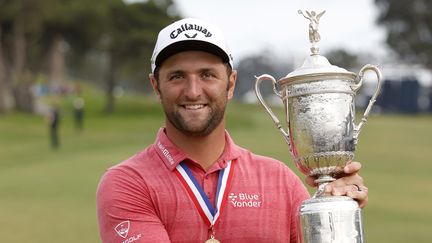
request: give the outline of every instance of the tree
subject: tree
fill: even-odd
[[[62,85],[65,68],[65,52],[64,47],[66,43],[70,45],[90,48],[91,39],[97,38],[98,25],[106,15],[107,6],[113,2],[122,2],[121,0],[97,1],[89,5],[88,1],[80,0],[22,0],[18,1],[4,0],[0,2],[0,73],[0,87],[2,88],[0,100],[0,111],[6,110],[6,101],[8,96],[13,96],[15,108],[22,111],[33,112],[33,100],[32,87],[35,73],[43,71],[47,68],[51,90],[58,90]]]
[[[32,43],[28,40],[32,38],[37,25],[40,23],[38,16],[38,0],[32,0],[14,1],[12,0],[4,0],[0,2],[0,68],[0,85],[2,89],[0,100],[0,111],[4,111],[8,109],[6,102],[8,97],[13,97],[16,110],[31,112],[33,108],[33,97],[31,89],[32,81],[31,73],[28,66],[28,51]]]
[[[106,77],[106,90],[107,102],[104,110],[108,113],[113,112],[115,105],[114,89],[118,84],[120,79],[138,72],[142,75],[142,78],[146,77],[150,71],[150,66],[149,62],[157,35],[160,29],[179,17],[168,15],[168,9],[174,6],[171,0],[164,1],[153,1],[139,2],[114,6],[111,10],[109,28],[104,37],[105,49],[109,58],[109,62],[108,71]]]
[[[6,73],[7,69],[5,65],[5,61],[2,42],[2,29],[0,26],[0,113],[5,113],[9,108],[7,102],[8,97],[11,93],[10,88],[7,82],[7,78]]]
[[[387,42],[392,49],[408,62],[421,62],[430,68],[432,68],[432,14],[429,13],[432,8],[432,1],[424,0],[375,0],[375,2],[379,8],[380,14],[378,22],[386,27],[388,31]]]
[[[95,1],[90,4],[85,0],[0,0],[0,113],[6,109],[6,97],[11,96],[15,98],[15,105],[17,109],[31,112],[33,107],[31,87],[36,73],[47,73],[50,89],[55,95],[64,85],[64,77],[70,61],[66,57],[73,57],[75,64],[80,63],[88,53],[100,52],[108,56],[109,62],[108,72],[106,76],[108,101],[106,111],[111,112],[114,108],[114,101],[113,90],[120,79],[128,75],[133,75],[139,70],[146,70],[145,77],[150,69],[146,69],[143,60],[148,60],[151,54],[158,31],[177,17],[168,15],[168,11],[172,8],[173,4],[171,0],[159,0],[131,3],[121,0],[113,0]],[[79,70],[76,65],[73,70]],[[65,47],[69,50],[67,54]]]
[[[96,1],[89,5],[87,0],[44,0],[44,7],[41,13],[43,16],[43,27],[41,43],[47,43],[42,48],[48,55],[48,62],[49,83],[52,91],[57,92],[64,84],[64,78],[66,67],[66,50],[65,46],[70,46],[74,53],[82,57],[88,51],[98,46],[98,41],[101,37],[106,29],[104,24],[111,18],[109,11],[112,7],[123,3],[123,0],[112,0]]]

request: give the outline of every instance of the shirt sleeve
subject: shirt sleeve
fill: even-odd
[[[170,242],[169,236],[154,207],[151,198],[148,188],[144,184],[143,180],[131,171],[118,168],[108,169],[102,178],[99,184],[96,195],[97,211],[100,237],[104,243],[143,242]]]

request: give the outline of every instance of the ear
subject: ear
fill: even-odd
[[[153,89],[156,95],[158,96],[158,97],[160,101],[160,91],[158,85],[158,83],[154,75],[151,73],[150,75],[149,73],[149,78]]]
[[[234,94],[235,86],[237,78],[237,70],[232,70],[232,71],[229,77],[228,84],[228,98],[229,100],[233,98]]]

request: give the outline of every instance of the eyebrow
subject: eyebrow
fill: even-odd
[[[185,74],[186,72],[184,70],[180,69],[175,69],[173,70],[168,72],[167,74],[170,75],[181,74]],[[210,71],[211,72],[215,72],[216,69],[211,67],[202,68],[196,71],[199,73],[208,72]]]
[[[172,70],[174,71],[170,71],[169,70],[168,75],[178,74],[181,74],[186,73],[182,70]]]
[[[210,72],[208,71],[214,72],[215,70],[215,68],[203,68],[198,71],[202,73],[203,72]]]

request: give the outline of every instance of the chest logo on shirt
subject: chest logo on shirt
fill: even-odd
[[[238,193],[230,193],[228,197],[229,201],[229,204],[236,208],[260,208],[262,205],[261,197],[260,194],[252,193],[245,193],[242,192]]]
[[[128,234],[130,226],[130,221],[124,221],[120,223],[114,228],[118,235],[122,237],[122,238],[126,238]]]

